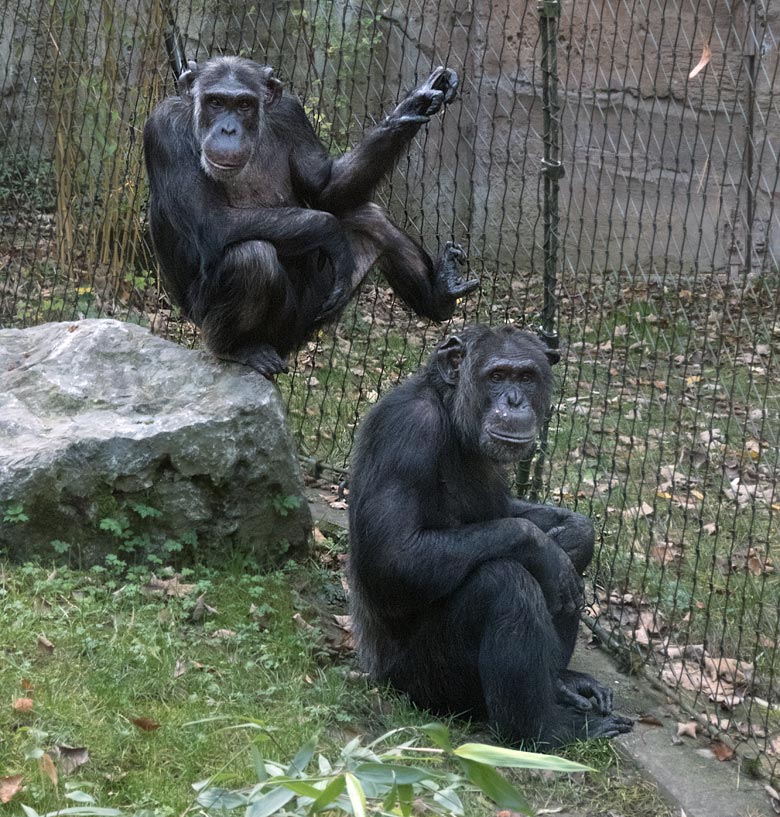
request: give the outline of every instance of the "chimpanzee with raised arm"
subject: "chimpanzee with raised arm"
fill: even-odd
[[[207,346],[219,357],[248,364],[267,377],[286,370],[285,358],[322,323],[338,315],[374,263],[378,263],[395,292],[419,314],[441,322],[452,316],[457,300],[479,286],[476,280],[462,281],[457,266],[466,259],[459,246],[448,243],[436,261],[391,221],[383,209],[370,201],[375,187],[384,178],[421,126],[455,97],[459,79],[453,70],[438,68],[362,139],[357,148],[334,160],[314,132],[299,101],[284,93],[271,68],[239,57],[215,57],[200,66],[193,62],[180,78],[181,96],[165,99],[153,112],[144,129],[144,149],[151,190],[149,218],[153,242],[167,293],[201,329]]]
[[[420,706],[441,713],[466,714],[487,720],[505,740],[551,747],[587,737],[610,737],[632,730],[631,720],[612,713],[612,691],[588,675],[569,670],[582,604],[582,574],[594,554],[594,530],[588,518],[560,507],[522,501],[509,493],[507,468],[530,454],[550,400],[552,376],[545,346],[533,335],[508,327],[473,326],[440,343],[426,368],[383,397],[360,424],[351,465],[349,573],[353,624],[361,660],[373,677],[407,693]]]

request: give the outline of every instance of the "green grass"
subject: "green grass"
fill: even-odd
[[[30,565],[0,565],[0,777],[23,774],[25,789],[0,808],[0,814],[17,815],[20,802],[42,812],[76,805],[65,796],[73,789],[89,793],[100,806],[124,809],[128,814],[171,815],[197,811],[192,784],[207,778],[228,789],[250,784],[255,780],[250,749],[255,744],[266,758],[288,762],[300,745],[317,733],[324,751],[335,752],[356,735],[376,736],[396,726],[425,724],[430,718],[397,696],[348,675],[355,669],[351,652],[339,648],[330,613],[345,613],[342,587],[325,554],[304,565],[292,564],[261,576],[245,566],[220,572],[204,569],[183,574],[182,581],[191,585],[181,597],[150,595],[145,589],[150,576],[138,568],[123,574],[94,569],[87,572]],[[568,755],[599,770],[575,782],[532,773],[513,776],[520,786],[538,804],[587,805],[590,814],[606,813],[615,802],[636,802],[635,815],[667,815],[656,795],[620,766],[611,748],[601,741],[569,748]],[[46,771],[44,753],[55,759],[58,745],[87,749],[90,761],[54,782]],[[491,740],[489,735],[455,724],[457,740]],[[490,805],[475,793],[469,800],[469,814],[491,814]],[[193,613],[200,594],[215,611],[202,618]],[[29,712],[14,707],[25,697],[33,702]],[[160,726],[148,731],[137,724]],[[233,728],[252,721],[252,728]]]

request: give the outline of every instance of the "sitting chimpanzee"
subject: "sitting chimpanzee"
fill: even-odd
[[[349,569],[353,619],[360,657],[373,677],[409,694],[415,703],[430,710],[486,718],[504,739],[550,747],[580,738],[615,735],[632,729],[631,720],[611,714],[612,692],[592,677],[566,669],[576,641],[583,586],[581,575],[594,553],[593,525],[582,515],[555,507],[522,501],[510,495],[505,468],[530,454],[550,399],[552,376],[544,344],[533,335],[508,327],[496,329],[475,325],[441,343],[425,369],[382,398],[361,423],[351,466]]]
[[[316,135],[298,99],[283,94],[271,68],[239,57],[216,57],[199,66],[193,62],[178,81],[183,95],[164,100],[154,111],[144,128],[144,149],[151,191],[149,218],[153,242],[168,294],[201,329],[207,345],[217,356],[249,365],[268,377],[286,370],[284,359],[318,326],[339,312],[376,261],[394,289],[418,314],[444,321],[452,315],[457,299],[479,286],[477,280],[462,282],[457,267],[466,258],[458,246],[448,243],[436,262],[370,201],[373,191],[423,124],[455,97],[458,81],[455,72],[439,67],[366,136],[358,147],[334,161]]]

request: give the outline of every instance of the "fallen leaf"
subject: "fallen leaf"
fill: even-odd
[[[55,650],[54,644],[50,641],[43,635],[39,635],[37,639],[38,648],[47,653],[51,653]]]
[[[22,789],[23,779],[23,775],[13,775],[11,776],[0,777],[0,803],[7,803]]]
[[[697,738],[697,723],[694,721],[690,721],[686,723],[677,722],[677,736],[679,737],[688,736],[692,738]]]
[[[161,724],[149,718],[143,717],[129,719],[133,724],[144,731],[154,731],[160,728]]]
[[[344,510],[348,509],[348,504],[343,500],[333,500],[328,502],[329,506],[335,509],[340,510]]]
[[[17,712],[30,712],[33,707],[33,699],[25,697],[23,698],[18,698],[12,702],[12,706],[13,710]]]
[[[31,693],[33,690],[33,686],[30,681],[26,679],[22,679],[21,684],[21,688],[25,691]]]
[[[765,784],[765,790],[770,798],[771,803],[775,813],[780,814],[780,793],[769,784]]]
[[[51,782],[56,787],[58,784],[58,774],[56,766],[50,755],[48,753],[44,753],[38,760],[39,769]]]
[[[316,629],[310,624],[302,617],[300,613],[295,613],[292,618],[296,626],[300,631],[305,632],[312,632]]]
[[[173,678],[177,678],[182,676],[192,669],[197,670],[204,669],[204,665],[196,661],[184,659],[177,659],[173,673]]]
[[[232,630],[226,628],[222,628],[215,631],[210,634],[212,638],[227,639],[232,638],[236,636],[236,632]]]
[[[192,622],[197,623],[204,620],[207,615],[214,615],[219,614],[217,610],[209,605],[205,601],[205,592],[197,598],[189,617]]]
[[[327,537],[322,533],[319,527],[314,527],[312,534],[314,543],[320,545],[327,541]]]
[[[88,750],[84,747],[73,747],[63,744],[54,746],[53,753],[59,762],[59,767],[62,774],[66,775],[90,761]]]
[[[347,632],[352,632],[352,619],[350,615],[334,615],[333,617],[336,623],[340,627]]]
[[[160,579],[153,572],[147,584],[142,590],[149,595],[156,595],[180,598],[187,596],[195,590],[196,584],[182,583],[178,574],[169,579]]]
[[[639,714],[638,721],[643,724],[648,725],[662,727],[663,725],[660,719],[655,716],[648,714]]]
[[[711,750],[717,759],[721,762],[731,760],[734,755],[734,750],[722,742],[716,740],[711,742],[710,747]]]

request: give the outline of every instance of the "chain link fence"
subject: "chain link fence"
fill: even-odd
[[[433,250],[449,239],[462,243],[483,286],[447,328],[422,321],[397,302],[382,279],[370,279],[342,319],[299,351],[291,375],[278,380],[300,451],[341,473],[348,463],[354,429],[370,403],[421,362],[441,336],[466,322],[517,323],[560,336],[559,392],[536,485],[543,498],[575,507],[595,518],[600,539],[587,617],[598,636],[625,655],[630,666],[675,691],[701,730],[719,736],[721,754],[734,744],[774,775],[780,770],[780,626],[779,447],[780,117],[780,0],[616,0],[532,4],[513,0],[218,2],[147,0],[0,0],[0,326],[23,327],[44,321],[109,316],[134,321],[184,343],[198,341],[161,292],[148,242],[140,133],[149,110],[174,87],[166,46],[178,32],[188,60],[232,52],[272,64],[289,89],[300,96],[319,134],[335,153],[347,147],[436,65],[447,64],[462,76],[461,98],[421,134],[378,196],[399,223]]]

